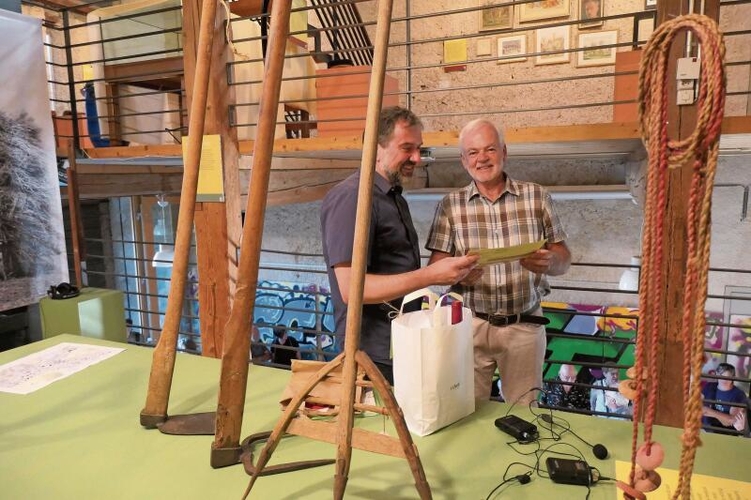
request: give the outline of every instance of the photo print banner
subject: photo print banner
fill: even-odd
[[[55,145],[45,67],[41,20],[8,11],[0,10],[0,30],[3,34],[3,42],[0,46],[0,80],[3,84],[0,88],[0,312],[37,302],[49,287],[68,280],[63,223],[56,160]]]

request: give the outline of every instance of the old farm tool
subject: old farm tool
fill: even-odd
[[[178,329],[181,318],[183,298],[187,277],[187,272],[198,179],[198,174],[204,130],[209,83],[209,75],[214,26],[216,18],[217,4],[216,0],[203,0],[199,32],[193,95],[190,107],[189,131],[194,140],[189,141],[185,157],[174,256],[173,268],[163,329],[153,355],[146,403],[140,414],[140,424],[147,428],[157,428],[167,421],[167,410],[175,364]],[[205,433],[213,433],[213,429],[207,429]]]
[[[213,468],[241,463],[244,452],[252,464],[251,446],[256,439],[246,440],[244,447],[239,443],[249,368],[250,320],[253,316],[255,293],[257,285],[263,228],[277,115],[291,7],[291,1],[274,1],[271,13],[271,28],[269,36],[257,133],[254,145],[252,170],[242,236],[242,247],[239,260],[236,293],[226,330],[223,352],[218,402],[210,461]],[[315,460],[279,465],[275,472],[280,472],[329,464],[330,460]]]
[[[187,435],[196,434],[214,434],[216,441],[212,447],[211,466],[218,467],[240,463],[243,447],[238,444],[248,373],[250,332],[248,319],[253,315],[253,293],[256,287],[260,254],[260,239],[256,236],[262,233],[276,118],[291,5],[290,1],[274,2],[258,128],[254,149],[253,171],[248,202],[246,223],[243,229],[243,244],[238,271],[237,291],[223,346],[222,381],[219,397],[219,411],[167,417],[167,406],[174,367],[178,324],[180,319],[181,299],[185,283],[193,211],[195,206],[197,177],[202,141],[190,140],[186,157],[174,267],[164,331],[155,351],[146,406],[141,414],[141,424],[149,428],[158,427],[163,433]],[[190,133],[195,138],[203,137],[209,77],[210,59],[216,15],[216,1],[203,0],[200,25],[194,95],[191,104]],[[286,471],[332,463],[331,459],[284,464],[278,467]],[[252,446],[253,438],[245,444]],[[251,449],[246,452],[252,458]]]
[[[265,476],[289,472],[309,468],[327,465],[335,464],[335,459],[323,459],[306,461],[290,462],[266,467],[261,471],[257,471],[253,463],[253,448],[256,442],[266,442],[271,434],[271,430],[258,433],[252,434],[243,440],[240,447],[244,450],[241,456],[241,460],[247,473],[252,476],[256,474]]]

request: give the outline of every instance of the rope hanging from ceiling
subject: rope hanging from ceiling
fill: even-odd
[[[642,134],[649,159],[642,251],[643,258],[639,297],[640,307],[640,327],[636,342],[635,366],[627,372],[629,379],[621,383],[622,392],[633,399],[634,412],[630,482],[617,482],[627,499],[646,498],[644,493],[658,488],[661,480],[655,469],[661,465],[664,454],[663,447],[652,439],[659,385],[659,362],[663,358],[658,327],[666,314],[665,279],[666,255],[664,251],[669,169],[691,168],[691,180],[686,220],[686,243],[687,253],[680,337],[683,345],[683,367],[684,427],[678,485],[672,498],[690,499],[690,483],[697,447],[702,444],[699,437],[702,413],[701,374],[706,321],[704,312],[709,264],[711,199],[719,150],[719,139],[724,110],[726,81],[723,63],[725,51],[723,38],[715,21],[703,15],[691,14],[666,21],[658,27],[645,48],[639,74],[639,110]],[[668,74],[671,43],[684,29],[692,33],[700,46],[700,74],[698,90],[696,127],[689,136],[680,141],[668,138],[668,81],[673,75]],[[640,420],[643,420],[643,442],[639,445]]]

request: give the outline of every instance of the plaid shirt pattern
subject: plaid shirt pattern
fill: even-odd
[[[492,202],[480,194],[474,182],[466,187],[445,196],[437,208],[426,246],[427,250],[443,252],[452,255],[462,255],[473,249],[507,247],[546,239],[552,243],[563,242],[567,236],[554,209],[550,194],[539,184],[513,180],[507,176],[504,191],[496,201]],[[512,315],[536,309],[544,295],[548,294],[550,289],[545,276],[532,273],[522,267],[518,260],[486,267],[481,279],[471,286],[455,285],[452,290],[462,295],[467,306],[477,313]]]

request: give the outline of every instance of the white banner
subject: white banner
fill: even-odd
[[[68,280],[63,223],[56,162],[55,142],[50,109],[40,20],[0,9],[0,31],[4,40],[0,44],[0,102],[0,310],[5,310],[37,302],[49,286]]]

